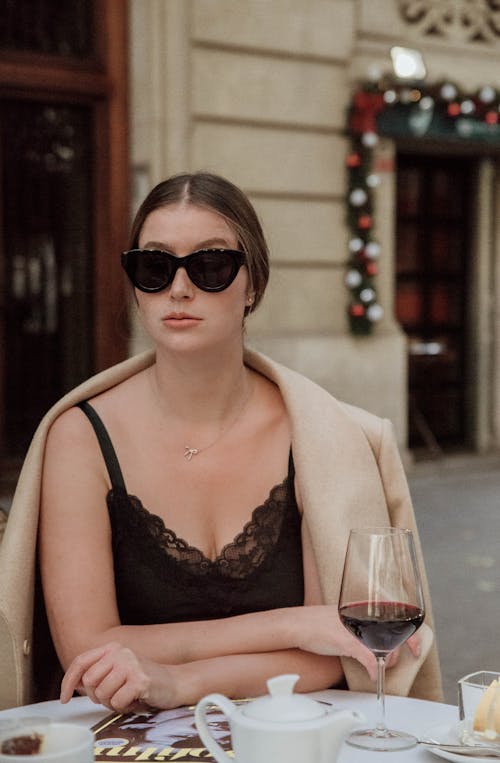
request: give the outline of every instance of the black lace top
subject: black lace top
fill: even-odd
[[[116,590],[121,622],[125,624],[147,624],[212,619],[282,607],[303,605],[304,595],[301,537],[301,519],[295,498],[293,458],[290,451],[288,475],[283,482],[272,489],[267,500],[253,511],[251,519],[233,541],[224,547],[218,557],[212,561],[165,526],[163,520],[146,509],[138,498],[127,493],[120,467],[107,431],[94,409],[87,402],[80,405],[95,429],[111,479],[112,487],[106,496],[111,525]]]

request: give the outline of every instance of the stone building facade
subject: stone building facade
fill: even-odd
[[[382,136],[373,152],[379,178],[375,201],[376,221],[375,233],[381,249],[376,280],[379,301],[384,311],[369,337],[352,335],[346,315],[348,296],[345,281],[350,235],[346,220],[346,155],[350,147],[346,116],[358,81],[375,79],[391,69],[390,48],[396,45],[419,50],[425,62],[428,82],[450,79],[471,93],[484,85],[500,89],[500,10],[486,0],[226,0],[129,0],[131,161],[135,205],[151,186],[171,173],[204,169],[225,175],[248,193],[262,220],[272,253],[272,271],[267,297],[247,326],[249,344],[318,381],[336,396],[393,420],[401,447],[408,444],[409,378],[409,342],[395,312],[397,239],[396,207],[399,141]],[[477,153],[468,146],[452,149],[438,142],[432,149],[435,155],[469,156],[473,162],[471,173],[470,236],[464,292],[467,308],[459,328],[463,335],[463,445],[479,452],[497,447],[500,435],[500,365],[498,319],[500,289],[498,264],[498,176],[495,149]],[[145,342],[136,321],[130,352],[141,349]]]

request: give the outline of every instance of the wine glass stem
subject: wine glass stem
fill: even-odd
[[[377,659],[377,693],[378,715],[378,720],[376,726],[376,730],[377,736],[384,736],[387,734],[387,730],[385,718],[385,676],[386,658],[380,655]]]

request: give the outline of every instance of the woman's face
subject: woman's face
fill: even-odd
[[[220,343],[227,347],[227,341],[242,342],[242,324],[245,308],[248,304],[248,275],[246,267],[241,267],[234,281],[224,291],[213,293],[206,292],[193,285],[184,268],[178,268],[171,284],[164,291],[148,294],[135,289],[136,296],[145,329],[157,346],[174,351],[186,352],[211,348]],[[236,234],[224,218],[214,211],[188,203],[181,202],[156,209],[148,215],[141,230],[138,243],[140,248],[160,249],[180,257],[205,248],[239,249]]]

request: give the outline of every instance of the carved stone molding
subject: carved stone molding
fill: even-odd
[[[425,36],[448,41],[454,43],[476,43],[500,46],[500,0],[399,0],[399,9],[401,17],[418,32]]]

